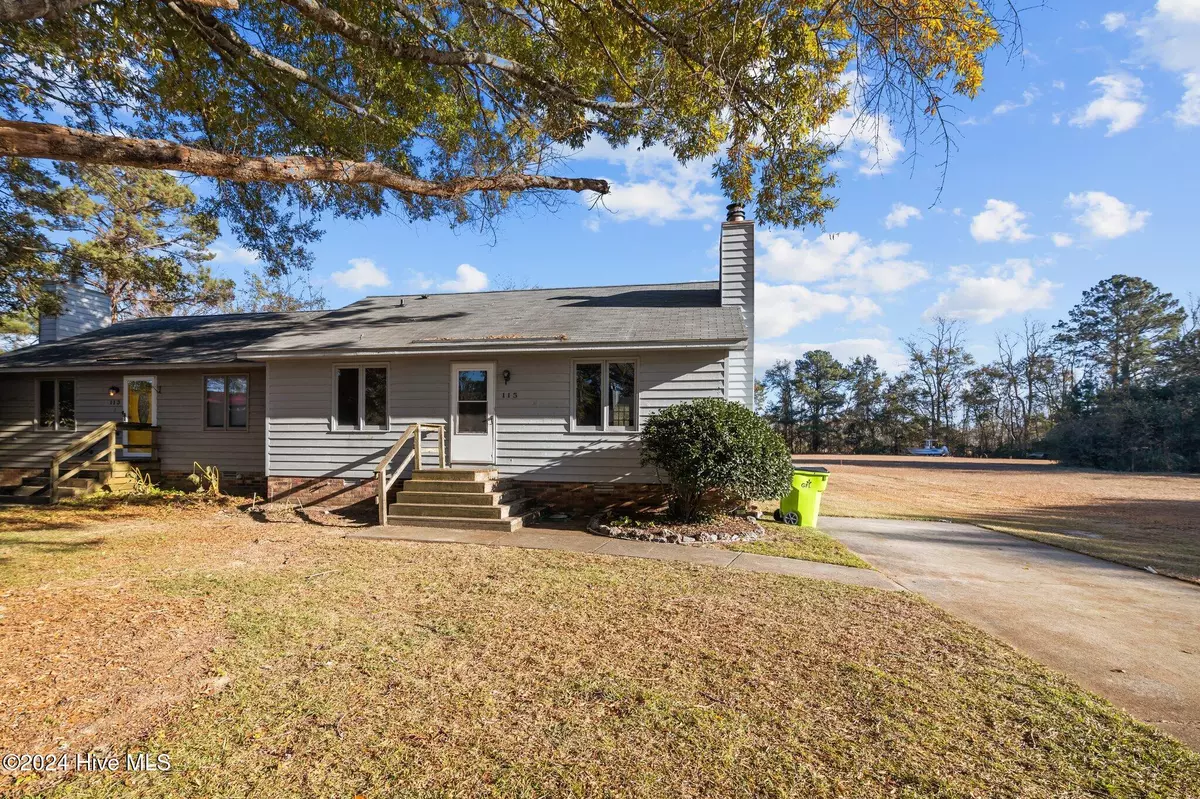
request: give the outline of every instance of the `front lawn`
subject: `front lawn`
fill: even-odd
[[[502,548],[345,540],[337,529],[257,521],[229,508],[102,524],[74,519],[67,529],[12,528],[0,509],[0,733],[6,751],[148,751],[170,753],[171,772],[25,779],[15,794],[188,797],[577,795],[668,796],[1187,796],[1200,794],[1200,756],[917,597],[821,582],[664,562]]]
[[[763,520],[760,521],[766,533],[759,541],[734,543],[723,545],[725,549],[756,554],[820,562],[862,568],[872,568],[869,564],[834,538],[815,528],[809,527],[805,528]]]

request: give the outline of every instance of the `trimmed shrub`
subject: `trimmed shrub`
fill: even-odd
[[[674,405],[652,415],[647,421],[642,432],[642,463],[656,468],[660,481],[668,486],[671,512],[676,519],[686,522],[695,520],[709,500],[735,500],[741,502],[770,499],[782,496],[790,490],[792,470],[789,450],[783,438],[764,420],[742,405],[722,399],[709,398]]]

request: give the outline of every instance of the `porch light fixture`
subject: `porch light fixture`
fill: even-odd
[[[501,375],[505,384],[507,385],[511,378],[511,371],[506,369],[502,371]]]
[[[108,390],[108,394],[110,398],[114,398],[120,395],[120,388],[117,386],[110,386]]]

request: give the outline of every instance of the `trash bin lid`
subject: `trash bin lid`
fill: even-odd
[[[829,474],[828,469],[823,467],[809,466],[801,466],[793,465],[794,472],[814,473],[823,474]]]

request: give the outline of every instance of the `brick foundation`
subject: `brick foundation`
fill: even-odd
[[[559,510],[576,514],[584,513],[592,514],[604,511],[615,513],[632,513],[657,510],[665,505],[663,487],[656,484],[618,483],[576,483],[515,480],[515,485],[525,490],[527,496],[536,498],[554,511]]]
[[[266,496],[269,501],[286,501],[307,505],[318,505],[331,508],[340,508],[365,503],[374,504],[377,496],[377,485],[375,479],[322,478],[274,476],[266,478]]]

